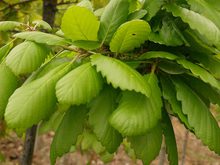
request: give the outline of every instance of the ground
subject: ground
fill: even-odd
[[[185,160],[183,163],[183,147],[185,143],[186,131],[183,125],[176,119],[172,117],[172,122],[174,126],[174,129],[177,141],[179,154],[179,165],[220,165],[220,156],[219,156],[212,152],[206,147],[202,145],[201,141],[196,138],[193,134],[189,133],[188,135],[186,148],[185,153]],[[0,165],[17,165],[19,161],[19,156],[22,152],[23,148],[23,143],[16,135],[12,134],[11,136],[2,138],[0,140],[0,151],[2,155],[4,155],[5,160],[0,163]],[[54,133],[48,133],[38,137],[37,140],[33,162],[33,165],[49,165],[49,152],[50,144]],[[83,154],[79,152],[67,154],[61,158],[57,161],[56,165],[86,165],[88,162],[88,160],[91,160],[90,164],[97,165],[101,165],[105,164],[95,155],[93,154]],[[123,149],[123,147],[120,147],[112,162],[107,165],[143,165],[139,159],[135,161],[130,159]],[[152,165],[169,165],[166,157],[162,164],[160,161],[160,157],[159,157],[150,164]]]

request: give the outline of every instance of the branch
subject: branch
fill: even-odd
[[[4,1],[3,2],[8,5],[8,6],[0,10],[0,12],[1,12],[8,9],[9,8],[13,8],[14,6],[21,5],[23,4],[33,2],[38,0],[24,0],[26,1],[17,2],[19,3],[9,4]]]
[[[73,4],[74,3],[78,3],[78,0],[76,0],[72,2],[68,1],[70,2],[63,2],[63,1],[57,4],[57,6],[64,5]]]

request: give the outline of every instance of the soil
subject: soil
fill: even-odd
[[[186,131],[185,127],[176,119],[172,117],[172,123],[173,123],[178,147],[179,157],[179,165],[220,165],[220,157],[213,152],[209,150],[206,146],[202,145],[201,141],[197,139],[194,135]],[[0,139],[0,165],[19,165],[19,157],[22,153],[23,149],[23,141],[14,134],[9,134],[11,135]],[[45,134],[38,136],[32,165],[50,165],[49,157],[49,153],[51,141],[54,134],[53,132]],[[56,165],[84,165],[88,164],[95,165],[101,165],[105,164],[93,153],[82,153],[78,150],[77,152],[68,154],[57,160]],[[120,147],[112,162],[108,163],[108,165],[142,165],[142,162],[139,160],[131,160],[122,147]],[[161,158],[158,156],[150,165],[168,165],[167,157],[161,162],[163,159],[164,148],[163,146],[160,154]],[[184,152],[183,150],[184,143],[186,145],[186,149]],[[188,134],[187,141],[187,145],[185,139]],[[182,153],[185,152],[185,154]]]

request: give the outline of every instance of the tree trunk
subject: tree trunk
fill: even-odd
[[[53,27],[55,18],[55,15],[57,10],[56,5],[57,7],[57,0],[43,0],[43,20],[50,24],[51,26],[52,27]]]
[[[36,139],[37,125],[34,125],[26,131],[24,147],[24,151],[21,160],[21,165],[30,165],[32,164],[32,160],[34,151],[35,139]],[[43,0],[43,16],[42,16],[44,21],[45,21],[51,25],[51,27],[53,27],[55,19],[55,16],[57,9],[56,10],[57,0]]]
[[[21,161],[21,165],[31,165],[32,163],[33,154],[34,150],[35,141],[37,129],[37,126],[35,125],[33,126],[26,131],[26,133],[24,147],[23,155]]]

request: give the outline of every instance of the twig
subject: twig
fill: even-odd
[[[189,132],[187,129],[186,131],[184,140],[182,154],[182,158],[181,165],[184,165],[185,161],[186,153],[188,140]]]

